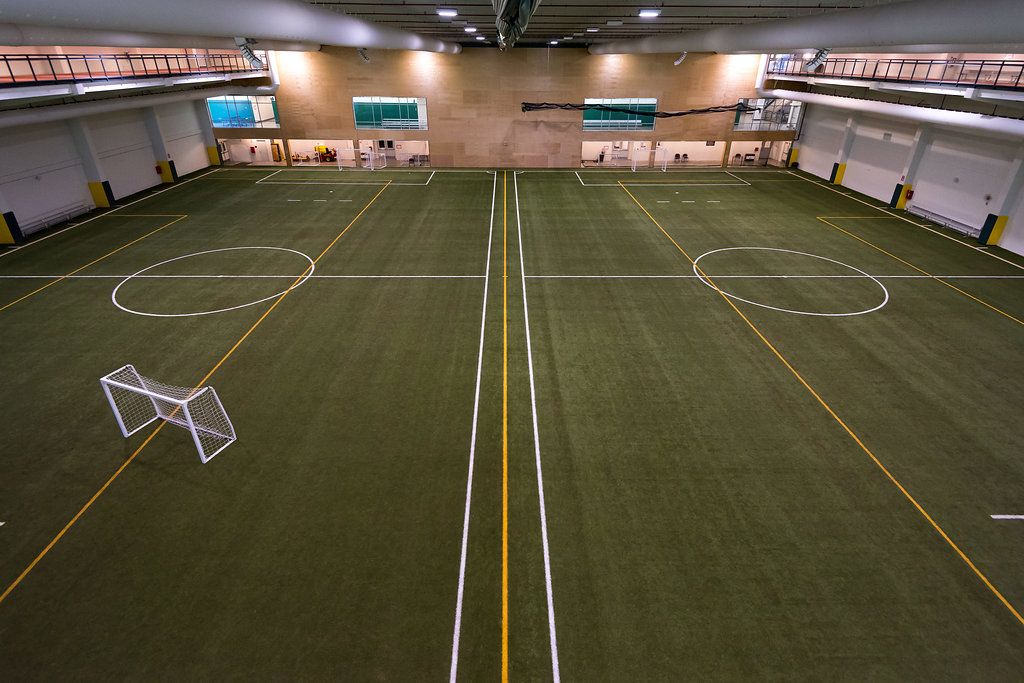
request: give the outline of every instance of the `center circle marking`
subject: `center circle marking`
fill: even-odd
[[[842,262],[822,256],[793,250],[765,247],[731,247],[709,251],[697,257],[693,263],[693,272],[702,283],[711,288],[732,299],[760,307],[781,312],[803,315],[823,317],[846,317],[866,314],[879,310],[888,303],[890,296],[889,292],[879,279],[860,269]],[[829,262],[851,270],[876,283],[883,292],[883,300],[876,306],[859,311],[831,313],[807,311],[781,308],[743,298],[729,292],[708,280],[710,276],[706,276],[698,265],[702,259],[713,254],[730,251],[769,251],[795,254]]]
[[[118,308],[128,313],[150,317],[170,318],[209,315],[226,312],[258,304],[278,297],[304,284],[313,274],[315,270],[315,262],[307,255],[296,250],[278,247],[252,246],[242,246],[216,249],[203,251],[187,254],[159,262],[142,269],[125,278],[113,290],[111,296],[112,303]],[[123,305],[118,301],[117,296],[119,289],[131,280],[153,269],[163,265],[184,259],[207,254],[240,250],[267,250],[289,252],[302,257],[309,263],[308,272],[299,280],[280,292],[249,302],[235,306],[212,310],[181,313],[155,313],[131,309]]]

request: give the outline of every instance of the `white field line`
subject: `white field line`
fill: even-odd
[[[991,515],[991,518],[995,520],[1024,520],[1024,514],[1019,515],[1007,514],[999,514],[995,515]]]
[[[132,279],[270,279],[295,278],[293,274],[144,274],[136,276]],[[325,275],[315,274],[309,279],[483,279],[483,275],[379,274],[361,275],[351,274]],[[687,274],[660,275],[656,274],[584,275],[540,275],[526,275],[532,279],[699,279],[697,275]],[[869,276],[850,274],[820,275],[806,274],[723,274],[710,276],[716,279],[864,279]],[[873,275],[869,277],[880,279],[906,279],[911,280],[950,279],[973,280],[1024,280],[1024,275],[938,275],[934,276],[901,274],[897,275]],[[12,274],[8,275],[0,274],[0,280],[45,279],[123,279],[130,276],[121,274],[83,275],[62,275]]]
[[[296,274],[155,274],[131,275],[126,275],[0,275],[0,280],[11,279],[52,279],[56,278],[73,279],[122,279],[130,277],[134,279],[280,279],[295,278]],[[395,274],[393,275],[311,275],[306,279],[483,279],[483,275],[430,275],[408,274]]]
[[[739,177],[732,173],[727,170],[723,169],[726,174],[747,185],[750,185],[750,183],[742,178]]]
[[[794,173],[788,172],[792,175],[806,182],[817,185],[826,189],[845,196],[854,201],[858,202],[888,215],[926,230],[960,245],[984,254],[1020,269],[1024,270],[1024,266],[999,256],[979,247],[968,244],[925,225],[917,223],[897,214],[827,186]]]
[[[910,280],[955,279],[1000,280],[1024,280],[1024,276],[1012,275],[938,275],[934,276],[922,275],[866,275],[852,274],[834,275],[745,274],[723,275],[711,274],[712,279],[854,279],[906,279]],[[691,274],[681,275],[649,275],[625,274],[623,275],[527,275],[526,278],[541,279],[701,279],[696,275]]]
[[[497,180],[497,173],[494,173],[487,254],[485,268],[480,336],[470,444],[463,528],[461,546],[458,584],[453,636],[450,674],[450,683],[456,683],[466,567],[473,478],[474,470],[480,395],[486,324],[490,268]]]
[[[273,176],[277,174],[282,172],[284,169],[280,169],[256,181],[256,184],[259,184]]]
[[[540,448],[533,360],[526,287],[526,282],[517,179],[514,174],[514,185],[519,256],[520,260],[523,301],[531,401],[533,430],[541,528],[550,644],[553,681],[559,683],[560,675],[558,660],[557,644],[550,562],[550,556]]]
[[[140,202],[145,201],[157,195],[177,188],[200,179],[214,173],[220,169],[215,169],[196,177],[176,184],[170,187],[154,192],[134,201],[121,205],[92,218],[88,219],[19,246],[0,252],[0,258],[7,256],[20,250],[46,240],[90,222],[107,216],[112,213],[116,212]]]
[[[632,181],[623,181],[622,185],[630,186],[671,187],[747,187],[751,184],[738,178],[739,182],[712,182],[706,183],[682,181],[676,183],[672,182],[658,181],[654,182]],[[585,183],[579,173],[574,171],[574,173],[584,187],[620,187],[619,183]]]

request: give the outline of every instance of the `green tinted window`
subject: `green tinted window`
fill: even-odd
[[[583,111],[583,130],[587,131],[606,130],[628,130],[649,131],[654,129],[655,117],[648,114],[657,111],[657,100],[653,98],[586,98],[584,104],[600,104],[630,110],[626,112],[619,112],[596,109],[588,109]]]
[[[392,97],[353,97],[353,108],[356,129],[427,129],[426,104],[425,98]]]

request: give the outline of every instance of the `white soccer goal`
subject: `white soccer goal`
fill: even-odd
[[[385,153],[373,150],[367,150],[362,152],[364,167],[375,170],[387,167],[387,158]]]
[[[198,388],[171,386],[140,375],[132,365],[128,364],[102,377],[100,381],[123,435],[127,437],[159,418],[188,430],[192,436],[202,462],[206,463],[221,451],[236,440],[234,429],[214,389],[208,386]]]

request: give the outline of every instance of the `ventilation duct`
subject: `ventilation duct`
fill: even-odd
[[[311,5],[301,0],[135,0],[129,2],[112,2],[108,0],[42,1],[38,0],[4,0],[0,6],[0,22],[23,22],[28,25],[53,26],[76,30],[147,32],[193,36],[227,37],[244,36],[258,40],[295,41],[327,45],[456,53],[462,49],[458,45],[379,25]]]
[[[237,47],[233,38],[120,31],[69,29],[57,27],[0,23],[0,46],[69,46],[144,48],[230,49]],[[316,51],[321,48],[318,43],[269,40],[260,40],[258,49],[282,51]]]
[[[496,18],[496,24],[500,49],[505,50],[510,49],[525,32],[529,20],[540,4],[541,0],[492,0]]]
[[[971,46],[978,52],[991,52],[993,45],[1024,45],[1024,2],[1019,0],[912,0],[905,2],[750,24],[694,31],[673,35],[656,35],[640,39],[597,44],[590,46],[591,54],[709,52],[730,53],[753,52],[777,52],[803,50],[809,45],[827,45],[833,48],[858,48],[866,50],[891,49],[897,46],[929,45],[937,49],[944,45]]]

